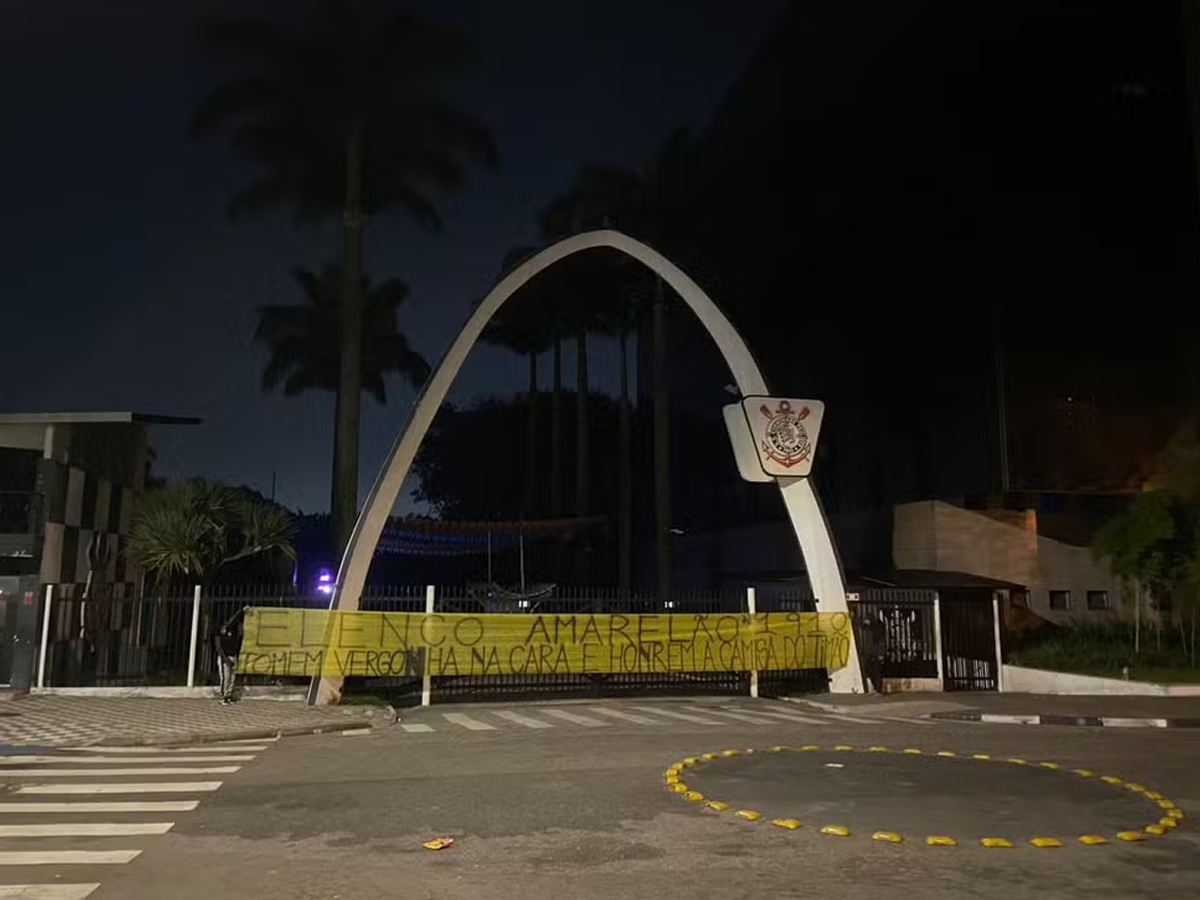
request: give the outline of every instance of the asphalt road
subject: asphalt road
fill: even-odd
[[[194,810],[176,813],[169,833],[145,838],[53,838],[50,847],[107,850],[137,845],[144,852],[122,865],[0,868],[0,882],[98,882],[89,900],[192,900],[224,898],[471,900],[637,900],[641,898],[879,898],[894,894],[932,900],[1194,896],[1200,891],[1200,732],[910,722],[811,716],[810,722],[765,715],[810,715],[802,706],[722,700],[613,702],[587,705],[436,708],[405,717],[403,725],[359,735],[284,739],[268,747],[223,780]],[[1140,827],[1161,814],[1155,800],[1098,779],[1108,773],[1161,792],[1189,813],[1176,829],[1138,844],[1079,845],[1077,835]],[[730,802],[731,810],[717,813],[666,789],[663,772],[684,757],[750,747],[759,751],[683,769],[689,787]],[[977,841],[994,833],[1012,837],[1012,849],[984,849]],[[870,840],[873,829],[893,829],[906,839],[899,845]],[[1064,840],[1061,848],[1039,849],[1027,843],[1044,832]],[[924,837],[950,833],[960,840],[956,847],[926,846]],[[453,836],[454,846],[436,853],[422,848],[423,840]],[[47,846],[25,838],[0,841],[6,850]],[[792,831],[769,823],[776,816],[796,817],[802,826]],[[850,837],[822,836],[821,825],[849,826]],[[736,817],[735,810],[758,807],[764,817],[755,823]],[[821,749],[770,754],[773,745]],[[664,715],[663,710],[718,724]]]

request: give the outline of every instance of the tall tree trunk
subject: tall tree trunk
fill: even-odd
[[[631,585],[632,513],[632,443],[627,351],[627,332],[622,324],[619,333],[619,382],[620,386],[619,429],[618,540],[618,580],[621,597],[628,597]]]
[[[670,599],[672,592],[672,528],[669,438],[669,399],[667,379],[667,354],[664,286],[661,279],[656,279],[652,316],[653,381],[653,442],[658,600],[663,603]]]
[[[590,488],[589,481],[588,397],[588,375],[587,334],[586,329],[580,329],[577,334],[576,369],[576,459],[575,514],[580,517],[586,517],[589,513]]]
[[[551,460],[550,483],[550,516],[559,516],[562,512],[562,338],[555,337],[553,347],[553,391],[551,401]]]
[[[538,353],[534,351],[529,353],[529,374],[526,464],[525,516],[530,519],[537,518],[537,466],[538,462],[537,441],[538,373]]]
[[[335,549],[339,557],[347,546],[357,513],[358,453],[361,399],[362,343],[363,218],[362,205],[362,123],[355,123],[347,139],[345,165],[345,191],[343,221],[342,324],[334,454],[334,482],[332,486],[331,509]]]
[[[576,432],[575,515],[581,518],[588,517],[590,509],[590,474],[588,412],[588,364],[586,328],[580,328],[577,334],[576,367]],[[578,563],[576,570],[580,585],[588,582],[590,557],[589,536],[585,529],[579,543]]]

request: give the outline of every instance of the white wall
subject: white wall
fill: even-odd
[[[1079,695],[1138,695],[1165,696],[1169,692],[1165,686],[1151,683],[1034,669],[1004,664],[1002,684],[1005,692],[1044,694]]]

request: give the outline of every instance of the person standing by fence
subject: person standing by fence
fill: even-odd
[[[876,693],[883,693],[883,662],[885,653],[886,631],[884,624],[878,612],[870,611],[861,620],[856,634],[859,650],[861,670],[864,676],[864,692],[868,685]]]
[[[221,703],[227,705],[235,701],[235,669],[237,657],[240,651],[244,635],[244,619],[245,607],[240,608],[221,625],[214,636],[214,642],[220,675]]]

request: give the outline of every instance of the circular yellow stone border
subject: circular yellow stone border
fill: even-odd
[[[1142,842],[1149,836],[1163,836],[1180,825],[1185,813],[1163,794],[1138,783],[1127,781],[1115,775],[1097,775],[1094,771],[1080,768],[1068,769],[1053,761],[1031,761],[1015,757],[995,757],[985,753],[963,754],[948,750],[929,752],[914,748],[896,749],[875,745],[863,749],[841,743],[825,747],[809,744],[797,747],[773,746],[765,750],[728,750],[685,758],[671,765],[665,772],[665,784],[668,790],[711,811],[719,813],[731,812],[737,818],[752,824],[765,819],[759,811],[748,809],[735,809],[727,802],[709,797],[689,787],[683,779],[686,770],[726,758],[763,753],[810,752],[815,751],[889,753],[998,762],[1004,764],[1063,771],[1080,778],[1093,779],[1116,788],[1128,790],[1142,796],[1155,807],[1155,820],[1138,828],[1120,831],[1112,835],[1098,834],[1082,834],[1064,839],[1057,836],[1037,836],[1028,841],[1035,848],[1062,848],[1065,839],[1086,846],[1106,845],[1113,840],[1125,842]],[[921,835],[913,837],[929,847],[955,847],[960,841],[949,835]],[[835,824],[814,824],[820,834],[835,837],[851,837],[848,827]],[[1014,848],[1014,841],[1001,836],[982,838],[979,842],[983,848]],[[874,831],[871,840],[886,843],[905,843],[906,836],[890,831]],[[788,830],[798,830],[805,825],[793,818],[769,819],[771,825]]]

